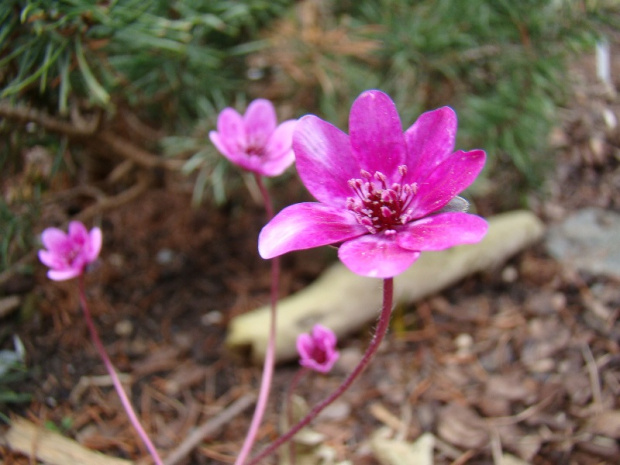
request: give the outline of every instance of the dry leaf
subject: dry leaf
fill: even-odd
[[[442,409],[439,415],[438,433],[441,438],[453,445],[467,449],[476,449],[481,447],[489,442],[489,437],[485,423],[473,410],[467,407],[452,403]]]

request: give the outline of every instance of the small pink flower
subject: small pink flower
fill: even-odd
[[[304,185],[318,201],[295,204],[284,209],[265,226],[259,235],[259,253],[265,260],[292,251],[332,244],[337,245],[339,258],[353,272],[367,277],[389,278],[403,272],[419,258],[421,251],[443,250],[457,245],[479,242],[486,233],[488,226],[485,219],[464,212],[467,202],[457,196],[474,181],[484,166],[486,154],[483,150],[454,151],[457,123],[456,113],[450,108],[445,107],[422,114],[415,123],[404,132],[394,102],[385,94],[374,89],[363,93],[356,99],[350,111],[348,135],[312,114],[299,119],[293,138],[297,170]]]
[[[336,349],[337,339],[333,331],[317,323],[314,327],[311,334],[302,333],[298,336],[296,345],[300,356],[300,365],[314,370],[323,373],[329,372],[339,357],[339,353]]]
[[[287,120],[278,125],[274,106],[270,101],[263,99],[257,99],[250,103],[243,117],[233,108],[225,108],[218,117],[217,130],[209,133],[210,140],[220,152],[233,163],[248,171],[268,177],[280,175],[294,162],[294,154],[292,148],[292,136],[297,120]]]
[[[88,264],[96,260],[100,252],[102,243],[102,234],[100,229],[96,227],[89,232],[81,222],[73,221],[69,223],[68,234],[57,228],[48,228],[43,231],[41,238],[43,245],[48,250],[40,250],[38,254],[40,261],[50,268],[47,275],[50,279],[58,281],[67,280],[81,275]]]

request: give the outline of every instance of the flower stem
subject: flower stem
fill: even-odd
[[[254,444],[259,427],[265,412],[271,387],[275,363],[276,333],[276,323],[277,305],[279,293],[280,265],[279,257],[271,259],[271,275],[270,304],[271,302],[268,342],[266,350],[259,394],[252,420],[241,450],[235,461],[235,465],[243,465],[248,457]],[[273,207],[269,193],[265,186],[261,177],[256,174],[255,178],[263,198],[268,222],[274,215]]]
[[[294,436],[298,432],[312,421],[323,409],[329,405],[345,392],[353,382],[362,372],[367,366],[376,352],[388,329],[392,309],[393,297],[393,278],[384,279],[383,294],[383,305],[375,333],[369,345],[360,362],[340,386],[327,398],[318,404],[301,420],[286,433],[278,438],[265,449],[250,461],[248,465],[255,465],[272,453],[283,444]]]
[[[111,361],[104,347],[94,324],[86,298],[84,288],[84,280],[83,275],[79,275],[79,292],[80,300],[86,322],[90,332],[92,340],[106,368],[124,408],[133,426],[148,450],[156,465],[164,465],[155,447],[146,432],[141,425],[139,420],[125,392],[121,382]]]

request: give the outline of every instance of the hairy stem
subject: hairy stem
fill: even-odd
[[[105,349],[94,324],[86,298],[84,288],[84,279],[82,274],[79,278],[79,292],[80,300],[86,322],[90,332],[92,340],[107,370],[123,406],[133,426],[152,457],[156,465],[164,465],[155,447],[140,422],[123,387],[115,369]]]
[[[237,457],[234,465],[243,465],[248,457],[254,444],[258,430],[263,418],[267,404],[271,387],[275,363],[276,335],[276,323],[277,305],[279,293],[280,262],[278,257],[271,259],[271,305],[268,344],[266,350],[259,394],[252,420],[241,451]],[[274,212],[270,196],[260,176],[256,173],[255,178],[263,198],[268,222],[273,218]]]

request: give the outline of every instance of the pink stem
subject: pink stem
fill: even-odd
[[[141,425],[139,420],[125,392],[121,382],[96,330],[87,302],[84,289],[84,282],[83,275],[79,276],[79,295],[86,322],[90,332],[92,340],[107,370],[123,406],[133,426],[150,453],[156,465],[164,465],[154,445]]]
[[[279,285],[280,265],[279,258],[275,257],[271,262],[271,301],[270,322],[268,340],[264,362],[262,378],[257,402],[250,427],[244,441],[241,451],[237,457],[234,465],[243,465],[248,457],[255,442],[257,433],[265,412],[271,387],[275,363],[276,333],[276,324],[277,304],[279,292]],[[255,179],[263,197],[266,212],[268,221],[273,218],[274,212],[271,200],[268,192],[260,176],[255,174]]]
[[[326,407],[342,395],[367,366],[376,352],[388,329],[392,309],[393,295],[393,278],[384,279],[383,296],[383,304],[377,327],[374,335],[362,359],[353,371],[337,389],[327,398],[317,405],[301,420],[286,433],[278,438],[259,454],[250,461],[248,465],[256,465],[263,459],[272,453],[283,444],[289,440],[312,420]]]

